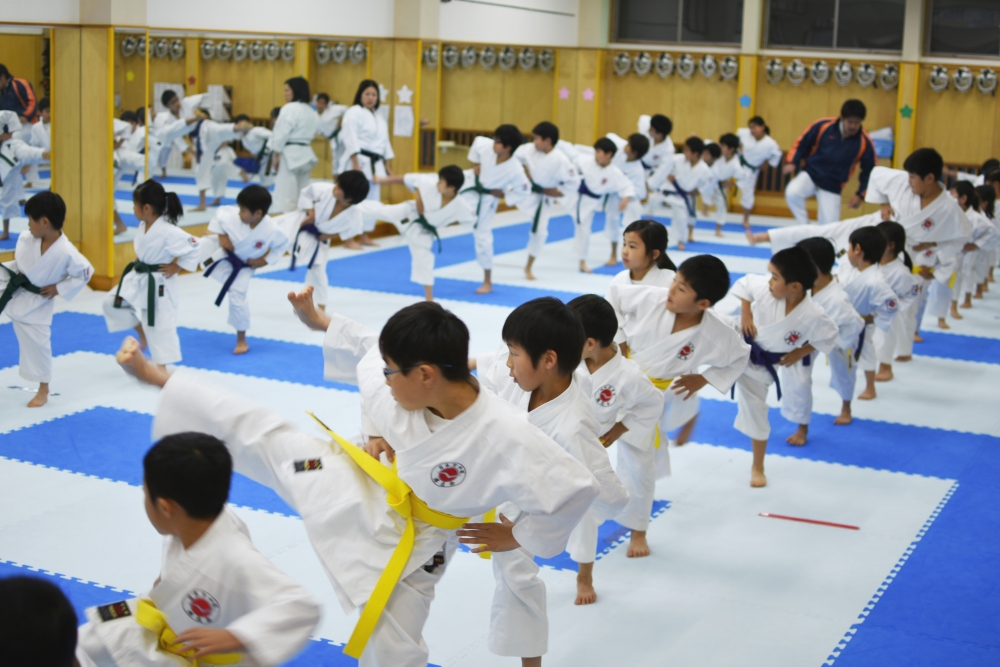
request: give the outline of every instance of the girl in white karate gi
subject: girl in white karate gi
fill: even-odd
[[[20,350],[19,375],[26,380],[39,383],[39,390],[29,403],[28,407],[40,407],[47,402],[52,363],[51,330],[55,296],[60,295],[67,300],[73,299],[89,280],[93,272],[92,266],[61,232],[67,208],[58,194],[44,190],[34,196],[25,203],[25,212],[29,220],[29,233],[21,233],[18,237],[14,260],[0,266],[0,311],[11,319]]]
[[[888,331],[876,330],[874,337],[875,352],[879,365],[875,378],[878,383],[893,380],[892,362],[899,356],[908,356],[912,353],[913,338],[916,326],[916,303],[920,288],[920,284],[913,275],[913,263],[906,249],[906,236],[904,228],[895,221],[883,221],[877,227],[886,238],[887,244],[879,268],[889,285],[897,296],[897,312]]]
[[[302,77],[292,77],[284,83],[284,95],[286,103],[282,108],[272,130],[272,148],[278,161],[278,166],[274,194],[274,213],[280,213],[295,210],[299,194],[309,183],[311,169],[319,161],[311,147],[320,118],[310,104],[311,98],[308,82]]]
[[[611,193],[604,204],[605,220],[605,235],[611,245],[610,257],[604,266],[616,266],[618,262],[618,245],[623,228],[643,217],[643,200],[647,198],[646,170],[642,160],[649,150],[649,139],[645,134],[634,133],[626,140],[612,132],[606,135],[618,148],[611,163],[618,167],[632,183],[635,193],[629,200],[624,210],[618,210],[619,198],[617,193]]]
[[[109,332],[115,332],[133,328],[138,333],[141,349],[148,349],[153,361],[161,366],[178,363],[182,359],[177,327],[179,300],[179,287],[176,276],[183,270],[195,271],[201,256],[200,241],[176,226],[177,219],[183,215],[183,209],[177,194],[166,192],[160,183],[149,179],[133,191],[134,213],[140,222],[133,243],[137,259],[126,267],[115,292],[109,293],[102,306]]]
[[[344,114],[341,120],[341,131],[338,137],[343,147],[343,151],[339,171],[360,170],[368,177],[370,184],[368,199],[376,202],[381,201],[380,185],[374,181],[374,176],[392,176],[387,161],[393,159],[394,155],[385,118],[378,113],[380,102],[380,92],[378,82],[367,78],[359,84],[353,104]],[[375,229],[376,220],[367,218],[364,233],[357,238],[344,244],[349,248],[358,249],[363,245],[376,246],[368,234]]]
[[[760,170],[766,162],[772,167],[777,167],[781,164],[783,153],[775,140],[770,137],[770,131],[762,117],[756,116],[748,120],[748,128],[738,128],[737,133],[741,146],[738,156],[739,166],[736,177],[736,184],[740,191],[740,203],[743,210],[743,226],[749,230],[749,218],[755,202],[755,190]]]

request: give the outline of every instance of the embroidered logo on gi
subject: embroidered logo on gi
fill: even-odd
[[[466,468],[461,463],[455,462],[446,462],[437,465],[431,472],[431,480],[437,486],[444,488],[448,488],[456,486],[462,483],[466,476]]]
[[[885,302],[888,312],[895,312],[897,308],[897,303],[895,299],[890,299]]]
[[[258,249],[262,248],[263,246],[263,241],[257,241],[255,244],[255,248]]]
[[[925,251],[925,257],[931,257],[933,254],[933,250],[929,249]]]
[[[692,343],[688,343],[678,352],[677,358],[681,360],[688,360],[694,352],[695,347]]]
[[[217,600],[205,590],[195,589],[187,594],[182,604],[183,609],[190,618],[200,624],[210,624],[215,622],[218,618],[221,608]]]
[[[794,346],[799,341],[802,336],[800,332],[795,331],[791,331],[785,336],[784,340],[786,344],[790,346]]]
[[[132,616],[131,611],[125,601],[121,601],[97,607],[97,611],[101,619],[105,622],[125,617]]]
[[[910,292],[911,296],[915,297],[919,294],[920,288],[919,284],[914,284],[912,287]]]
[[[312,459],[308,460],[294,461],[294,469],[296,473],[307,471],[318,470],[322,469],[322,459]]]
[[[922,226],[925,230],[929,230],[933,228],[934,224],[933,220],[929,219],[926,219],[922,224]]]
[[[603,185],[607,183],[607,178],[603,178],[601,181],[602,186]]]
[[[608,384],[603,386],[598,389],[595,395],[595,400],[597,404],[603,407],[608,407],[614,404],[617,396],[617,391],[613,385]]]
[[[196,238],[192,236],[189,236],[189,243],[193,246],[197,246],[198,242]]]

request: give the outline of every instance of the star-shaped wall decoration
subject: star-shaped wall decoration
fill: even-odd
[[[411,104],[411,100],[414,93],[414,91],[410,90],[405,83],[400,89],[396,91],[397,96],[399,104]]]
[[[558,94],[560,100],[566,100],[570,98],[571,91],[565,86],[559,89]]]
[[[753,99],[747,94],[743,94],[739,99],[739,101],[741,108],[750,108],[751,103]]]
[[[902,118],[907,119],[911,119],[914,111],[908,104],[900,109],[900,114]]]
[[[594,101],[595,92],[589,87],[582,91],[582,96],[585,101]]]

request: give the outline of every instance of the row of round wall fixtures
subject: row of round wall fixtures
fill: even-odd
[[[786,67],[780,59],[775,58],[768,61],[765,72],[769,83],[775,84],[786,78],[792,85],[800,85],[808,76],[816,86],[825,84],[831,76],[839,85],[846,86],[853,80],[863,87],[869,87],[877,82],[885,90],[895,89],[899,82],[899,68],[893,64],[885,64],[880,72],[870,63],[861,63],[856,68],[848,61],[841,61],[832,70],[826,61],[817,61],[808,67],[799,59],[792,60]]]
[[[348,60],[353,64],[358,64],[362,62],[367,58],[368,52],[367,46],[362,42],[356,42],[352,45],[348,45],[344,42],[338,42],[332,45],[321,42],[315,46],[315,56],[318,64],[324,65],[330,62],[337,64],[341,64]]]
[[[169,40],[165,38],[159,38],[152,42],[152,46],[150,50],[150,56],[157,58],[168,58],[175,60],[183,58],[186,52],[184,41],[180,39]],[[127,58],[136,55],[144,58],[146,54],[146,36],[137,37],[129,35],[122,40],[120,47],[122,55]]]
[[[974,84],[984,94],[994,94],[998,84],[998,76],[992,68],[984,68],[978,75],[974,75],[971,69],[963,66],[956,69],[954,73],[949,76],[949,70],[942,66],[935,66],[931,72],[929,78],[929,85],[934,92],[942,92],[948,88],[950,84],[954,85],[955,90],[962,93],[968,92]]]
[[[555,52],[551,49],[543,49],[537,52],[533,47],[524,47],[519,52],[509,45],[498,50],[492,46],[486,46],[479,50],[472,46],[461,49],[453,45],[444,46],[439,54],[438,45],[432,45],[423,52],[423,63],[431,68],[437,67],[439,62],[446,68],[453,68],[459,65],[466,69],[479,65],[488,70],[498,65],[502,70],[508,71],[518,65],[525,70],[530,70],[536,67],[545,72],[551,71],[555,65]]]
[[[732,80],[737,76],[739,69],[738,60],[732,56],[726,56],[720,61],[710,54],[706,54],[697,61],[691,54],[683,54],[675,61],[672,55],[664,52],[655,59],[647,52],[641,52],[633,56],[626,52],[619,52],[613,59],[612,67],[615,74],[622,77],[632,71],[639,76],[644,76],[654,70],[662,79],[668,77],[675,72],[683,79],[690,79],[697,69],[704,77],[711,78],[718,74],[722,80]]]

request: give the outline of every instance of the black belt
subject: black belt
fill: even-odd
[[[544,188],[533,181],[531,181],[531,189],[532,193],[541,194],[540,200],[533,219],[533,223],[531,233],[537,233],[538,226],[539,224],[541,211],[544,204],[545,197],[544,192]]]
[[[317,257],[319,248],[321,231],[314,224],[310,223],[299,228],[296,234],[292,247],[292,256],[290,270],[295,270],[297,262],[297,255],[296,251],[298,247],[298,239],[302,232],[306,232],[315,237],[317,243],[312,255],[308,263],[307,269],[312,268]]]
[[[215,306],[220,306],[224,297],[230,289],[240,271],[244,268],[250,268],[248,264],[239,258],[233,251],[224,248],[226,253],[226,257],[219,261],[228,261],[232,267],[232,271],[224,283],[220,292],[215,302]],[[210,264],[204,273],[204,277],[208,278],[220,262],[209,259],[208,263]]]
[[[342,127],[337,127],[328,137],[328,139],[332,141],[336,139],[340,133],[342,129]]]
[[[113,307],[121,309],[123,301],[120,296],[120,292],[125,276],[133,270],[137,273],[143,273],[147,274],[147,322],[150,327],[155,326],[156,288],[156,284],[152,277],[152,273],[158,273],[161,269],[161,265],[157,264],[149,264],[136,260],[131,262],[126,266],[120,279],[113,303]]]
[[[759,169],[763,164],[755,166],[746,161],[742,153],[738,153],[739,160],[742,166],[755,170]]]
[[[5,288],[0,296],[0,313],[2,313],[7,304],[12,298],[15,292],[19,289],[24,289],[29,292],[35,294],[39,294],[41,288],[33,285],[27,277],[22,273],[16,272],[1,263],[0,267],[6,270],[9,275],[9,280]]]

